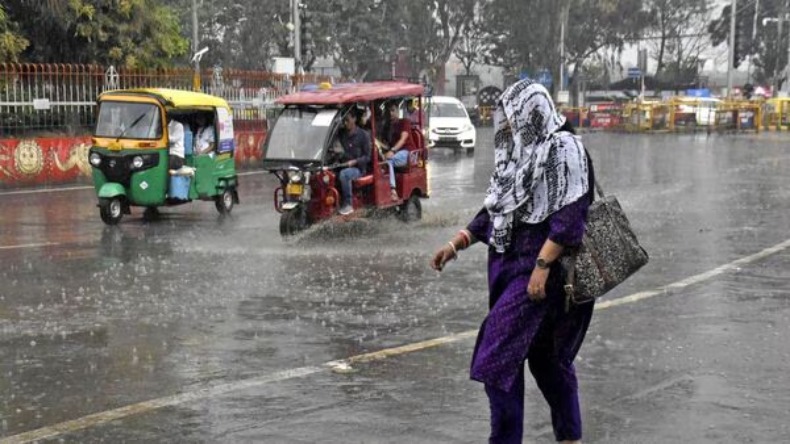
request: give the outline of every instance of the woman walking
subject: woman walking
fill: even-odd
[[[566,248],[579,245],[586,228],[586,219],[594,182],[592,165],[580,140],[556,109],[546,88],[527,79],[510,86],[501,96],[495,114],[495,167],[483,208],[467,227],[435,253],[431,266],[439,271],[462,250],[479,241],[488,244],[489,312],[480,329],[471,364],[471,378],[484,383],[491,410],[491,443],[522,443],[524,403],[524,366],[525,360],[551,410],[551,418],[556,440],[568,443],[581,442],[582,430],[577,381],[573,361],[581,345],[592,316],[593,304],[567,305],[558,259]]]

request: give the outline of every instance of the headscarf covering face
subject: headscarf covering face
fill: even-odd
[[[522,80],[508,88],[501,96],[494,116],[495,132],[495,168],[484,203],[491,217],[493,228],[490,244],[495,247],[496,251],[502,253],[509,247],[517,208],[520,222],[534,224],[542,222],[552,214],[587,194],[589,187],[587,156],[580,139],[569,132],[559,131],[566,120],[558,113],[548,92],[544,87],[529,80]]]

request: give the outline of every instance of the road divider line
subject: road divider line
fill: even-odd
[[[0,250],[13,250],[17,249],[36,248],[40,248],[50,246],[54,246],[61,245],[60,243],[48,242],[43,243],[36,243],[17,245],[0,246]]]
[[[211,386],[179,394],[149,400],[89,415],[15,435],[0,440],[0,444],[22,444],[55,437],[163,408],[206,399],[245,389],[257,388],[271,383],[304,377],[327,371],[336,371],[340,373],[350,370],[350,365],[375,361],[437,347],[476,337],[478,330],[471,330],[442,337],[327,362],[319,366],[309,366],[275,372],[271,374]],[[713,269],[661,287],[655,290],[640,292],[614,300],[597,303],[596,310],[603,310],[618,306],[637,302],[660,295],[668,295],[678,290],[706,281],[730,271],[735,271],[738,267],[761,260],[790,248],[790,239],[779,244]]]

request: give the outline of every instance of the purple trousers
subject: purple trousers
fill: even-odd
[[[573,307],[568,313],[556,305],[550,308],[543,320],[536,336],[530,345],[527,360],[530,371],[550,408],[554,433],[557,441],[572,440],[580,440],[582,436],[582,424],[578,393],[578,385],[573,362],[582,343],[591,319],[593,310],[593,303]],[[524,411],[524,372],[523,366],[510,391],[504,391],[486,383],[485,389],[489,399],[491,415],[491,432],[489,444],[522,443]]]

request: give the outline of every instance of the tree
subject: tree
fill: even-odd
[[[488,49],[487,34],[480,16],[476,16],[469,25],[467,31],[461,38],[454,51],[454,55],[460,60],[464,68],[466,75],[471,75],[473,66],[482,62]]]
[[[788,62],[787,53],[787,43],[790,24],[784,22],[781,34],[776,22],[769,20],[783,16],[787,3],[783,0],[761,0],[759,12],[755,10],[755,3],[748,3],[744,6],[739,7],[736,13],[736,30],[745,30],[747,44],[743,45],[738,52],[744,56],[751,56],[751,62],[755,67],[754,80],[759,83],[769,83],[774,85],[778,91],[786,80],[784,69]],[[708,29],[713,45],[728,44],[729,37],[731,10],[730,6],[725,6],[719,17],[710,22]]]
[[[649,15],[649,35],[656,38],[649,41],[648,45],[651,50],[651,55],[657,62],[656,77],[663,77],[671,81],[683,82],[688,81],[689,74],[696,76],[701,59],[701,55],[707,44],[703,36],[705,32],[705,27],[710,18],[711,5],[709,0],[651,0],[647,5],[647,11]]]
[[[478,1],[472,0],[435,0],[426,2],[421,0],[402,1],[403,10],[406,14],[401,17],[400,25],[403,29],[403,37],[411,51],[411,56],[413,63],[413,75],[425,70],[434,84],[463,37],[468,31],[475,18]],[[440,92],[444,85],[439,85]]]
[[[574,73],[592,56],[605,49],[618,51],[624,47],[626,41],[637,36],[645,26],[646,17],[640,0],[488,0],[483,8],[487,29],[494,30],[489,37],[491,48],[487,55],[487,59],[503,66],[513,74],[525,71],[533,74],[539,69],[550,69],[555,79],[559,77],[560,53],[560,37],[563,20],[567,19],[565,29],[566,66]],[[529,23],[524,24],[524,17],[530,17]]]
[[[0,5],[0,62],[17,62],[19,54],[22,53],[29,44],[28,40],[21,36],[18,32],[16,24],[10,21],[7,16],[3,5]]]
[[[94,63],[115,64],[127,67],[158,67],[170,65],[173,59],[187,52],[187,41],[181,36],[179,22],[172,9],[163,5],[157,0],[50,0],[43,2],[28,0],[5,0],[6,10],[10,19],[17,22],[25,38],[31,43],[21,55],[23,59],[34,62],[51,63]]]

